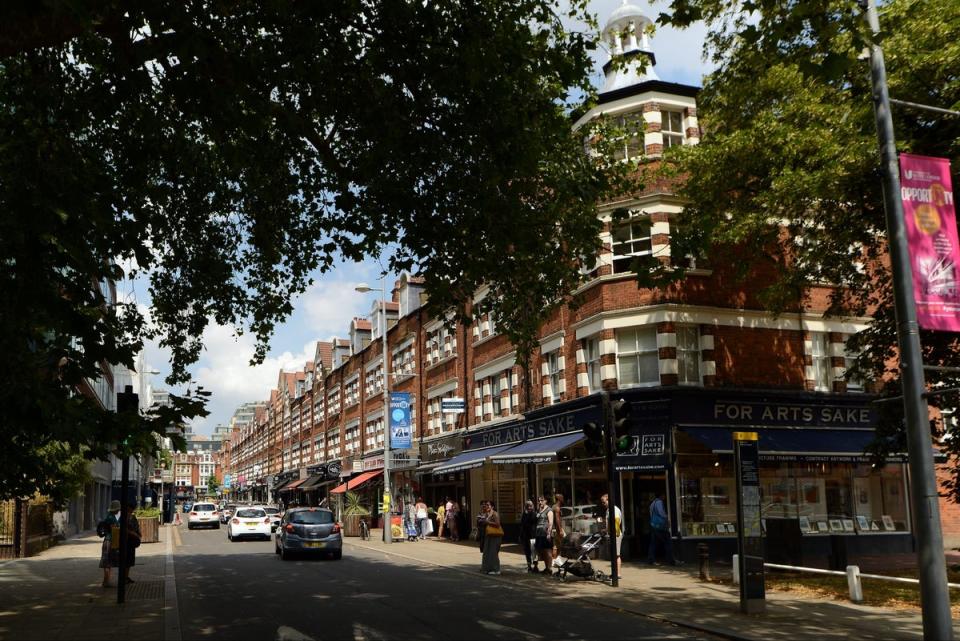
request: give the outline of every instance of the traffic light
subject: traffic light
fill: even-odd
[[[583,425],[582,431],[586,437],[585,446],[589,456],[599,456],[602,452],[602,444],[603,432],[602,427],[599,422],[591,421]]]
[[[627,454],[632,448],[633,437],[629,434],[632,424],[630,417],[631,415],[631,404],[627,401],[621,398],[612,402],[614,451],[618,454]]]

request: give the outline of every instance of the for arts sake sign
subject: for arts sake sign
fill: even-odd
[[[904,211],[918,321],[921,326],[927,329],[958,332],[960,328],[960,288],[958,284],[960,264],[960,253],[949,161],[945,159],[905,154],[900,154],[901,194]]]

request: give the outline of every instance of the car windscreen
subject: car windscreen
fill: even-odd
[[[241,509],[237,511],[236,516],[240,518],[261,518],[265,517],[265,512],[261,509]]]
[[[333,516],[331,512],[325,511],[304,511],[294,513],[289,516],[289,522],[299,524],[326,524],[333,523]]]
[[[212,504],[196,504],[193,508],[194,511],[216,511],[216,507]]]
[[[271,515],[275,515],[279,513],[279,509],[275,508],[265,508],[264,510],[266,514]]]

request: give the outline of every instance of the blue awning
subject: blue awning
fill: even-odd
[[[572,446],[584,440],[585,436],[581,431],[577,431],[523,442],[514,446],[502,453],[490,457],[490,462],[497,464],[512,464],[543,463],[555,460],[559,452]]]
[[[507,444],[498,446],[466,451],[462,452],[448,461],[434,469],[432,473],[438,475],[470,469],[482,466],[491,455],[497,454],[513,446],[513,444]]]
[[[872,430],[836,429],[818,429],[760,428],[755,430],[759,436],[759,448],[761,459],[772,460],[806,460],[817,459],[839,461],[865,461],[869,459],[866,449],[873,441],[876,433]],[[731,453],[733,449],[732,430],[724,428],[699,426],[681,426],[680,431],[691,437],[714,453]],[[886,457],[892,461],[901,459],[903,454]]]

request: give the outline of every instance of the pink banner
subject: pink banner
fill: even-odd
[[[901,198],[903,203],[918,320],[921,327],[927,329],[960,332],[960,288],[958,284],[960,265],[960,253],[949,160],[908,154],[900,154]]]

